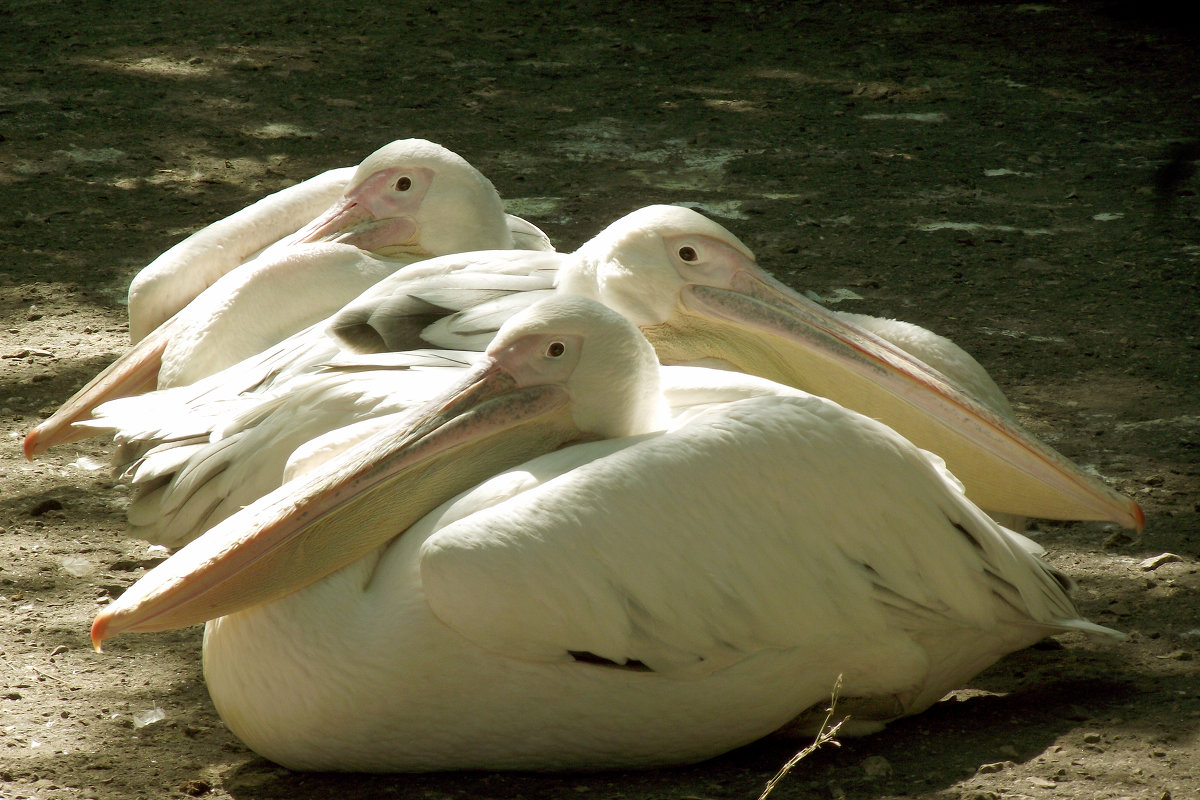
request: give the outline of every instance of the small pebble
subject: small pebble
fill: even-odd
[[[1049,789],[1054,789],[1057,785],[1055,781],[1035,776],[1027,778],[1027,782],[1036,788]]]
[[[881,756],[870,756],[863,760],[862,767],[866,777],[869,780],[874,780],[891,777],[892,772],[892,766],[888,760]]]

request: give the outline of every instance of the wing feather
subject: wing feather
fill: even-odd
[[[537,477],[500,501],[484,483],[480,501],[467,494],[422,546],[421,579],[436,616],[481,647],[517,657],[553,659],[584,651],[619,664],[637,661],[656,671],[684,676],[722,669],[766,649],[819,646],[856,655],[846,668],[868,673],[880,663],[864,664],[864,648],[917,682],[929,664],[917,647],[927,632],[977,632],[1017,626],[1030,644],[1050,631],[1073,627],[1078,616],[1053,572],[970,504],[934,461],[889,429],[817,397],[759,397],[704,411],[676,430],[630,441],[582,445],[529,463],[520,472]]]
[[[375,352],[402,350],[432,346],[463,348],[463,344],[427,336],[426,329],[441,318],[505,296],[552,288],[555,275],[563,259],[560,254],[525,251],[481,251],[447,256],[414,264],[386,278],[339,311],[330,322],[330,332],[349,349],[360,352]]]

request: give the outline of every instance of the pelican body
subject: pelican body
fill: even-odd
[[[624,318],[584,298],[556,295],[519,314],[501,328],[482,362],[456,386],[398,422],[259,499],[159,565],[96,618],[91,634],[96,644],[119,633],[167,629],[205,621],[204,671],[214,703],[231,730],[262,755],[290,768],[319,770],[574,769],[685,763],[710,757],[772,732],[826,697],[840,674],[844,696],[878,712],[859,720],[861,733],[927,707],[1003,655],[1060,630],[1119,636],[1080,618],[1067,595],[1068,582],[972,504],[939,462],[881,424],[816,396],[731,372],[658,366],[650,346]]]

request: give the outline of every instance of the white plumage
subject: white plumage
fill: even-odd
[[[175,547],[280,483],[288,456],[315,436],[329,434],[319,445],[331,453],[337,446],[336,428],[403,410],[424,399],[439,381],[437,364],[466,365],[472,354],[377,353],[426,347],[482,350],[504,319],[554,290],[593,297],[620,311],[650,334],[663,359],[675,363],[718,363],[810,389],[901,427],[912,440],[944,457],[989,511],[1022,515],[1112,519],[1136,526],[1137,508],[1019,429],[1003,396],[976,362],[946,339],[905,323],[830,313],[777,285],[758,269],[745,246],[723,228],[686,208],[653,206],[619,220],[573,254],[504,252],[464,254],[426,261],[390,275],[332,318],[261,355],[185,390],[124,401],[104,407],[93,427],[116,430],[127,477],[140,489],[129,511],[135,534]],[[945,437],[956,426],[996,433],[992,440],[963,445]],[[695,314],[685,306],[697,286],[727,294]],[[880,388],[872,380],[912,369],[910,384]],[[1042,476],[1029,483],[1031,470],[1047,475],[1055,488],[1047,493]],[[1006,452],[980,456],[999,439]],[[797,338],[776,340],[775,324]],[[871,332],[916,352],[916,359]],[[941,416],[947,408],[961,417]],[[920,407],[931,396],[935,405]]]
[[[330,170],[263,198],[231,215],[208,225],[170,248],[141,270],[132,280],[128,294],[129,328],[131,343],[135,344],[189,303],[223,275],[252,259],[268,247],[290,236],[325,210],[340,197],[356,168],[345,167]]]
[[[921,710],[1004,654],[1064,629],[1116,635],[1079,618],[1061,577],[965,499],[942,467],[893,431],[834,403],[744,376],[696,368],[658,371],[648,348],[620,318],[578,298],[554,298],[516,317],[500,332],[471,388],[428,410],[438,425],[409,419],[407,434],[381,433],[284,486],[228,520],[151,572],[97,618],[92,638],[182,625],[224,612],[205,630],[205,674],[216,706],[231,729],[260,754],[292,768],[391,771],[475,768],[582,768],[678,763],[703,759],[766,735],[825,698],[838,674],[844,697],[887,710],[860,730]],[[509,469],[450,500],[464,465],[502,465],[509,446],[522,450],[568,415],[580,435],[604,431],[605,441],[577,444]],[[321,577],[289,556],[295,548],[347,566]],[[529,397],[565,397],[562,413],[525,412]],[[614,356],[612,330],[622,326],[639,357]],[[405,465],[382,485],[373,477],[391,461]],[[411,482],[428,466],[448,482]],[[670,401],[678,409],[663,431],[661,409]],[[479,414],[489,407],[508,409],[500,418]]]
[[[72,426],[103,401],[152,389],[186,385],[234,364],[329,316],[382,278],[400,268],[426,258],[465,251],[522,248],[553,250],[546,236],[532,224],[505,213],[499,195],[487,179],[460,156],[434,143],[416,139],[396,141],[374,152],[349,177],[341,171],[326,174],[261,201],[201,231],[167,251],[135,277],[130,290],[131,349],[78,392],[27,436],[24,445],[27,458],[80,435]],[[324,213],[312,219],[312,207],[326,198],[339,175],[345,188]],[[272,237],[278,240],[265,249],[250,255]]]
[[[189,303],[222,276],[265,255],[270,256],[291,245],[305,242],[340,241],[379,254],[424,256],[506,245],[485,244],[473,247],[470,237],[464,243],[452,229],[441,232],[422,231],[418,240],[407,220],[422,202],[435,174],[443,175],[440,196],[426,207],[427,216],[444,215],[447,219],[475,226],[481,221],[472,217],[484,196],[496,194],[490,183],[460,157],[437,144],[419,139],[396,140],[376,150],[356,167],[335,168],[261,199],[230,216],[209,225],[164,252],[135,276],[129,290],[130,337],[135,344]],[[496,216],[497,198],[485,209],[490,216],[482,220],[484,240],[503,242],[505,221],[514,241],[511,246],[534,250],[553,249],[544,233],[520,218]],[[397,182],[406,179],[410,182],[401,190]]]

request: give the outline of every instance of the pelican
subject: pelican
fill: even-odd
[[[450,163],[460,170],[467,163],[441,146],[421,139],[395,140],[372,153],[356,167],[335,168],[261,199],[241,210],[198,231],[164,252],[134,277],[128,295],[131,343],[136,344],[226,273],[265,253],[300,242],[338,241],[382,254],[423,252],[415,237],[411,214],[427,192],[433,175]],[[519,247],[531,249],[552,249],[543,232],[515,216],[509,220]],[[472,183],[486,184],[486,179],[469,169],[458,188],[469,201],[478,190]],[[436,213],[455,216],[452,194],[443,192],[446,196]],[[434,241],[435,252],[456,252],[453,242],[443,245]],[[427,242],[433,237],[425,231],[422,237]]]
[[[95,618],[93,644],[121,633],[171,629],[205,621],[204,672],[214,704],[233,733],[262,756],[293,769],[375,771],[605,768],[685,763],[706,759],[771,733],[826,697],[838,675],[849,703],[874,712],[858,718],[860,734],[924,709],[1003,655],[1060,631],[1121,636],[1082,619],[1066,594],[1070,583],[969,502],[943,466],[889,428],[828,401],[781,386],[714,403],[712,389],[736,394],[748,376],[695,368],[659,368],[653,349],[622,316],[582,297],[551,296],[503,325],[478,367],[461,384],[411,416],[281,487],[223,522],[155,568]],[[672,419],[667,410],[675,369],[698,402]]]
[[[474,355],[438,353],[378,355],[373,351],[429,346],[460,349],[481,349],[513,310],[552,291],[590,296],[622,312],[649,336],[664,363],[718,363],[817,393],[882,420],[919,445],[940,454],[966,485],[968,496],[991,512],[1066,519],[1108,519],[1140,529],[1141,509],[1033,438],[1002,409],[988,406],[957,386],[973,379],[951,345],[927,351],[959,379],[954,381],[882,339],[786,289],[758,268],[746,247],[721,226],[686,208],[653,205],[620,219],[574,253],[472,253],[421,262],[383,280],[328,321],[262,355],[185,390],[110,404],[88,425],[118,432],[128,477],[139,490],[128,511],[134,534],[174,547],[280,484],[288,457],[303,443],[329,432],[319,443],[325,454],[373,429],[370,425],[342,427],[405,410],[451,379],[430,364],[468,365]]]
[[[300,202],[274,202],[275,195],[201,231],[168,251],[135,278],[130,291],[131,330],[138,342],[27,435],[23,448],[28,459],[51,447],[80,437],[80,429],[70,428],[102,401],[152,389],[189,384],[257,353],[334,312],[383,277],[416,260],[465,251],[517,248],[552,249],[544,234],[528,222],[505,213],[499,195],[487,179],[460,156],[434,143],[417,139],[396,141],[373,153],[354,172],[339,200],[306,226],[215,279],[203,267],[231,267],[232,256],[259,244],[264,235],[238,235],[259,222],[272,236],[278,229],[263,222],[264,215],[280,216]],[[302,199],[325,194],[315,190],[297,193]],[[182,302],[186,304],[163,322],[161,317]],[[197,281],[212,282],[193,296]],[[317,177],[319,188],[329,182],[326,176]],[[202,251],[213,255],[206,261],[198,257]]]

